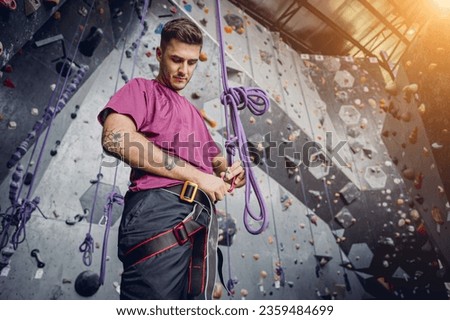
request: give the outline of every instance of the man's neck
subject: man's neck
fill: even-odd
[[[178,95],[183,96],[182,92],[180,91],[182,90],[177,91],[179,90],[174,90],[173,88],[169,86],[161,79],[160,75],[158,75],[155,79],[157,82],[171,90],[178,94]]]

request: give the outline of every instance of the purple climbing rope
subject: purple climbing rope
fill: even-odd
[[[226,128],[227,139],[225,146],[228,154],[227,161],[231,164],[238,148],[240,157],[245,169],[246,184],[245,189],[245,205],[243,217],[245,227],[250,234],[259,234],[267,228],[268,224],[268,217],[265,203],[252,168],[252,162],[247,147],[246,149],[247,140],[243,126],[239,116],[239,111],[247,108],[254,114],[259,116],[265,113],[270,106],[270,102],[266,92],[260,88],[229,87],[226,68],[224,44],[221,19],[220,5],[220,1],[216,0],[216,9],[217,31],[219,40],[219,44],[221,71],[223,90],[221,97],[221,103],[225,106]],[[257,199],[260,209],[259,214],[252,211],[250,207],[250,200],[252,189]],[[253,222],[259,223],[259,226],[253,226]],[[231,134],[230,121],[234,134]]]
[[[94,251],[94,240],[91,234],[94,214],[95,210],[99,187],[103,176],[101,172],[101,165],[99,171],[97,175],[96,186],[95,188],[93,201],[91,206],[90,217],[89,228],[84,240],[79,247],[79,251],[83,253],[82,259],[84,264],[89,267],[92,263],[92,255]]]

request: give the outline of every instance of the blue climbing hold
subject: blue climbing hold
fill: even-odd
[[[184,8],[187,12],[191,12],[192,10],[192,5],[188,4],[187,3],[184,7]]]
[[[157,34],[161,34],[162,30],[164,26],[164,24],[162,23],[160,23],[155,30],[156,35]]]

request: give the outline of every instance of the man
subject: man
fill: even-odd
[[[98,117],[103,126],[102,144],[105,151],[129,164],[132,168],[130,177],[131,185],[125,197],[125,205],[119,230],[119,257],[124,265],[121,286],[121,299],[189,299],[206,292],[206,298],[210,298],[211,281],[214,282],[215,272],[206,266],[207,262],[215,259],[217,244],[207,239],[217,237],[216,220],[213,203],[224,199],[232,183],[237,187],[245,185],[245,173],[239,161],[228,167],[225,159],[211,137],[199,112],[180,92],[190,81],[198,61],[203,42],[201,30],[188,19],[181,18],[166,23],[161,34],[161,42],[155,53],[160,65],[159,74],[155,80],[133,79],[115,94]],[[203,246],[212,242],[212,251],[205,255]]]

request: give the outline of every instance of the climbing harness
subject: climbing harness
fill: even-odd
[[[227,139],[225,145],[228,154],[227,158],[229,163],[231,164],[238,148],[239,154],[245,170],[246,183],[245,190],[245,205],[243,217],[245,227],[250,234],[259,234],[267,228],[268,224],[267,212],[265,202],[252,169],[252,161],[250,157],[248,149],[245,147],[247,140],[243,126],[239,116],[239,111],[248,108],[254,115],[262,115],[268,110],[270,103],[266,92],[259,88],[229,87],[225,59],[225,48],[222,29],[220,6],[220,1],[216,0],[216,10],[217,30],[219,41],[220,60],[223,90],[221,97],[221,104],[225,106],[226,128]],[[252,189],[257,199],[260,211],[259,214],[254,213],[250,207],[250,200]],[[260,225],[253,226],[254,222]],[[230,132],[233,131],[234,135]]]
[[[207,195],[199,189],[197,185],[191,182],[187,181],[183,184],[161,189],[178,197],[183,201],[193,204],[193,209],[182,221],[172,228],[158,234],[141,242],[130,249],[125,253],[124,264],[125,269],[138,264],[152,257],[162,253],[176,246],[191,242],[192,254],[188,270],[188,295],[194,297],[204,294],[205,299],[211,299],[215,281],[215,273],[217,262],[215,253],[217,248],[218,223],[214,207]]]

